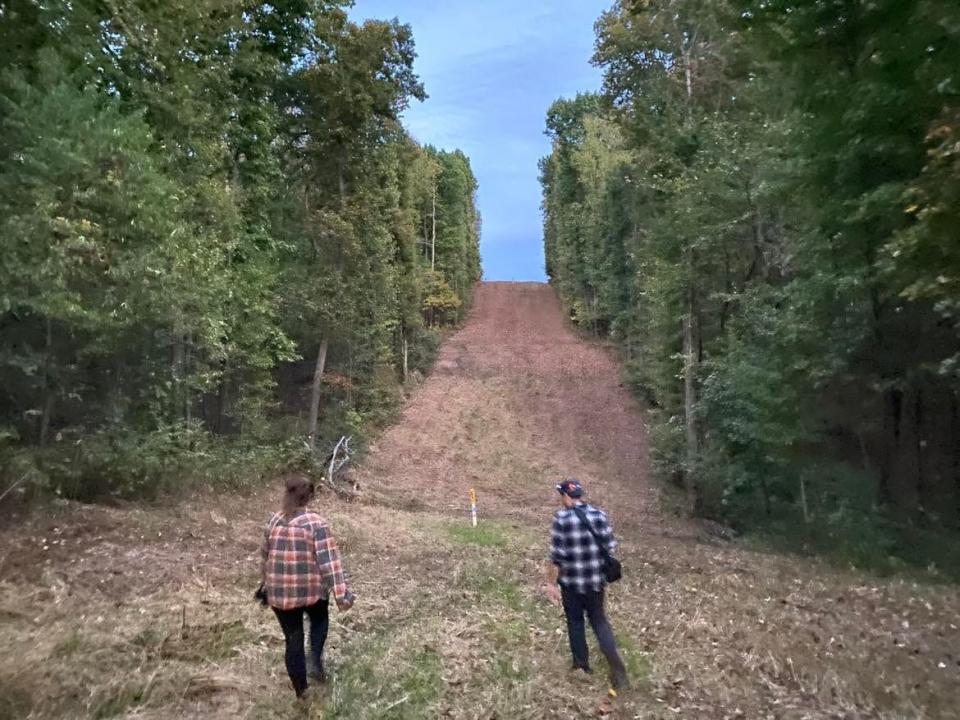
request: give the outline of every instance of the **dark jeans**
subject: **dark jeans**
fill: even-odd
[[[589,668],[589,661],[584,619],[586,615],[595,634],[600,648],[607,660],[615,682],[622,683],[626,681],[626,670],[617,650],[613,633],[604,611],[604,592],[588,592],[584,595],[561,587],[563,605],[566,617],[574,667]]]
[[[285,610],[273,608],[285,636],[285,664],[294,689],[298,697],[303,694],[307,687],[307,671],[304,644],[304,631],[303,616],[305,612],[310,617],[310,649],[315,670],[321,673],[323,668],[322,655],[329,628],[328,598],[323,598],[313,605]]]

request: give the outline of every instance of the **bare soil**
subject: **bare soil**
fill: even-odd
[[[275,504],[275,487],[244,497],[194,499],[168,507],[110,508],[65,503],[7,524],[0,541],[0,718],[502,718],[785,718],[960,718],[960,594],[955,586],[920,584],[907,579],[881,579],[793,556],[778,555],[715,539],[701,527],[670,515],[649,478],[644,412],[619,383],[616,359],[602,347],[572,333],[550,288],[535,284],[488,283],[480,286],[467,324],[445,343],[433,374],[413,392],[400,421],[381,436],[358,474],[364,497],[350,504],[324,494],[317,503],[337,531],[360,599],[352,612],[334,616],[328,653],[333,679],[306,707],[293,702],[282,665],[282,643],[275,619],[252,602],[261,525]],[[579,476],[594,502],[608,510],[622,543],[626,578],[609,591],[609,613],[635,681],[634,690],[608,704],[602,672],[588,680],[571,676],[561,613],[541,596],[542,569],[558,477]],[[480,528],[469,528],[469,489],[479,493]]]

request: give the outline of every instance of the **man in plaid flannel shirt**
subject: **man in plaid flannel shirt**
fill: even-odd
[[[570,646],[573,658],[573,669],[591,673],[589,662],[584,619],[585,613],[610,667],[613,694],[629,686],[626,670],[617,650],[612,629],[604,612],[604,598],[606,582],[603,572],[603,555],[597,542],[572,508],[579,508],[609,553],[613,554],[617,545],[606,514],[583,500],[583,487],[576,479],[568,479],[557,485],[562,507],[554,515],[547,573],[547,594],[553,602],[562,603],[567,623]]]
[[[337,546],[327,523],[318,514],[307,511],[306,505],[314,493],[313,483],[302,474],[287,477],[283,511],[275,513],[266,525],[261,549],[263,589],[267,603],[273,608],[283,631],[286,645],[285,660],[288,673],[297,696],[302,696],[307,688],[307,669],[304,648],[303,614],[310,617],[310,645],[313,668],[310,676],[321,682],[325,679],[322,654],[329,626],[328,605],[331,593],[342,612],[351,608],[354,600]]]

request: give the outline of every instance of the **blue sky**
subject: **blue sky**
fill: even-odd
[[[545,111],[556,98],[600,87],[600,73],[589,64],[594,42],[593,23],[613,2],[606,0],[358,0],[350,14],[355,20],[396,17],[412,26],[419,56],[415,67],[430,96],[424,103],[417,103],[404,114],[405,126],[418,141],[445,149],[461,148],[469,157],[479,182],[479,205],[483,220],[482,249],[485,280],[544,280],[538,159],[549,153],[549,141],[543,134]]]

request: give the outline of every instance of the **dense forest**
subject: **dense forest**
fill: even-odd
[[[429,364],[444,326],[457,322],[480,275],[476,181],[464,154],[420,146],[404,131],[398,115],[426,94],[413,69],[415,50],[410,28],[396,21],[352,23],[345,12],[351,2],[316,0],[168,0],[17,0],[0,3],[0,467],[6,480],[75,497],[153,493],[181,480],[245,480],[313,450],[322,455],[341,434],[360,435],[389,418],[400,398],[401,384]]]
[[[924,534],[960,526],[960,4],[914,0],[827,0],[620,0],[597,21],[595,62],[603,71],[602,91],[555,102],[546,119],[553,152],[541,164],[547,270],[573,320],[585,331],[614,340],[625,357],[627,379],[652,407],[654,461],[661,475],[676,482],[693,511],[743,527],[809,528],[811,543],[850,539],[855,550],[906,553]]]

